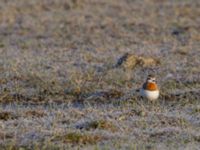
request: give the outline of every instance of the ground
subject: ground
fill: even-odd
[[[200,43],[200,1],[196,0],[87,0],[11,0],[1,0],[0,5],[0,149],[77,149],[166,149],[200,149]],[[135,91],[142,85],[149,73],[156,75],[161,94],[158,100],[153,103],[141,98]]]

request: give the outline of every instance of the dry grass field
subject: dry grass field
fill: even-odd
[[[0,0],[0,150],[30,150],[34,149],[43,150],[74,149],[101,150],[119,149],[126,150],[154,150],[181,149],[196,150],[200,149],[200,17],[200,0],[42,0]],[[130,92],[140,87],[149,73],[156,74],[161,92],[159,100],[153,103],[141,98],[136,92]],[[127,98],[122,100],[123,96]]]

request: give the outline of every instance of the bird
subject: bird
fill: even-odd
[[[142,86],[139,91],[141,96],[144,98],[146,98],[150,101],[154,101],[158,99],[159,95],[159,89],[156,83],[156,77],[154,75],[150,74],[147,76],[146,82],[142,85]]]

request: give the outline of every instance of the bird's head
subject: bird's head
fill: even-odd
[[[146,82],[151,83],[156,83],[156,77],[154,75],[150,74],[149,74],[147,78]]]

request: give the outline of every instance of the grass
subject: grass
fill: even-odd
[[[111,122],[104,120],[99,120],[97,121],[98,120],[94,121],[87,122],[78,126],[77,127],[77,128],[82,129],[89,130],[94,129],[98,129],[107,130],[113,132],[117,131],[117,127]]]
[[[64,141],[62,142],[66,143],[79,144],[95,144],[103,139],[105,140],[106,139],[101,136],[97,135],[86,135],[78,133],[68,133],[68,134],[61,136],[59,135],[52,140]]]
[[[3,111],[4,112],[0,112],[0,120],[2,120],[6,121],[12,119],[17,119],[17,116],[11,112]]]
[[[0,57],[0,149],[106,149],[199,149],[199,100],[200,96],[199,43],[199,26],[200,4],[198,0],[176,0],[172,1],[142,0],[129,1],[95,0],[59,0],[55,1],[23,0],[1,1],[0,4]],[[156,74],[161,93],[159,100],[154,103],[149,102],[138,95],[130,92],[134,89],[138,89],[145,80],[146,76],[151,73]],[[123,101],[117,101],[123,97],[128,97]]]

